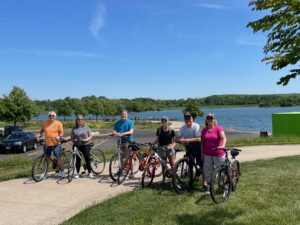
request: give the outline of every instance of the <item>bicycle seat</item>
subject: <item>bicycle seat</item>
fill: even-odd
[[[94,143],[89,143],[90,144],[88,144],[90,148],[91,146],[91,149],[94,145]]]
[[[128,146],[128,148],[134,151],[134,150],[138,150],[139,148],[139,144],[134,142],[132,144],[131,142]]]
[[[232,149],[230,153],[232,157],[237,157],[235,156],[239,155],[239,150],[237,149]]]

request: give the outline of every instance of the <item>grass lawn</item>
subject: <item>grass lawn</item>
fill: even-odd
[[[156,224],[205,225],[270,225],[293,225],[300,224],[300,156],[294,156],[275,159],[266,161],[262,160],[253,162],[248,162],[241,165],[242,173],[241,182],[237,194],[232,194],[228,202],[222,205],[217,205],[213,203],[209,195],[206,195],[199,192],[199,185],[195,188],[194,192],[178,195],[168,186],[164,188],[156,187],[148,189],[138,189],[121,195],[91,207],[85,210],[64,223],[62,225],[83,224],[120,224],[125,225]]]

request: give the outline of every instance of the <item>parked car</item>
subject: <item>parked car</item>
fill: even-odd
[[[34,133],[30,132],[12,132],[7,138],[1,141],[0,146],[1,151],[3,152],[3,151],[8,153],[13,152],[21,152],[25,153],[28,149],[36,149],[37,147],[37,140]]]
[[[4,128],[4,137],[8,137],[12,132],[21,132],[23,131],[23,127],[20,125],[6,125]]]

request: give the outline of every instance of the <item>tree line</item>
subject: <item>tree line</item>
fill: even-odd
[[[183,112],[190,111],[194,117],[200,116],[204,113],[200,112],[200,108],[212,106],[234,106],[257,105],[261,107],[270,107],[279,106],[283,107],[288,106],[300,106],[300,94],[257,95],[217,95],[201,98],[194,98],[182,99],[166,100],[146,98],[124,99],[110,99],[103,96],[97,97],[93,95],[80,98],[73,98],[67,97],[63,99],[51,100],[31,100],[24,90],[19,87],[13,87],[12,91],[8,95],[4,95],[2,99],[0,99],[0,121],[19,122],[25,122],[29,121],[34,117],[52,110],[56,111],[59,116],[63,116],[64,118],[73,114],[94,115],[97,121],[100,117],[112,117],[118,115],[121,110],[125,109],[132,112],[157,111],[174,108],[182,108]]]

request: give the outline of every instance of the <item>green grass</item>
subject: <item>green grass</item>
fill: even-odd
[[[83,211],[64,223],[62,225],[87,224],[103,224],[107,225],[114,224],[132,225],[149,224],[161,224],[200,225],[204,224],[215,225],[277,225],[281,224],[288,225],[294,225],[299,224],[300,218],[300,156],[294,156],[275,159],[266,161],[262,160],[253,162],[249,162],[241,164],[242,174],[240,185],[237,194],[232,194],[228,202],[222,205],[215,205],[209,196],[199,192],[199,184],[194,192],[178,195],[169,187],[162,189],[157,186],[151,189],[137,189],[131,192],[123,194],[99,204],[93,206]]]
[[[25,159],[19,156],[16,156],[9,159],[3,160],[0,161],[0,181],[2,181],[19,178],[22,177],[30,176],[31,174],[32,160]]]
[[[243,146],[260,145],[264,145],[279,144],[277,145],[284,144],[300,144],[300,136],[280,136],[276,137],[270,136],[272,137],[262,138],[254,138],[248,139],[244,138],[234,139],[228,139],[227,146],[236,146],[234,147]]]

